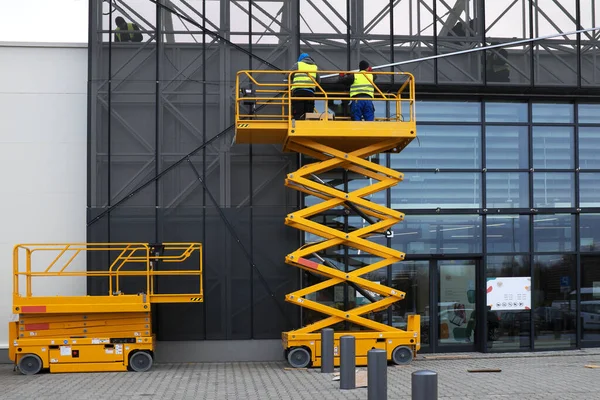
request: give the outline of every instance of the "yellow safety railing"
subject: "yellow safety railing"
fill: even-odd
[[[158,244],[138,243],[64,243],[60,244],[18,244],[13,247],[13,296],[21,298],[20,277],[25,277],[25,297],[35,297],[32,288],[32,279],[44,277],[99,277],[108,278],[108,296],[114,296],[121,295],[121,277],[139,277],[145,279],[146,294],[150,296],[203,296],[202,273],[202,245],[198,243],[162,243]],[[191,294],[179,294],[155,293],[153,278],[159,276],[188,276],[195,277],[194,281],[199,283],[199,291]],[[105,270],[99,270],[73,271],[74,260],[79,256],[91,252],[108,252],[111,262]],[[155,269],[158,262],[169,263],[181,263],[191,258],[197,251],[198,263],[191,269],[179,269],[159,270]],[[58,253],[47,266],[34,263],[32,256],[37,253]],[[138,270],[128,270],[124,267],[134,264],[138,264]],[[26,254],[24,263],[21,256],[22,251]]]
[[[313,83],[299,84],[293,84],[292,76],[296,73],[304,73],[308,71],[281,71],[259,70],[238,71],[236,78],[236,123],[250,120],[264,122],[279,122],[286,121],[291,122],[292,117],[291,106],[293,100],[306,100],[325,101],[326,107],[334,101],[352,101],[348,91],[325,91],[323,85],[342,85],[334,78],[327,78],[319,84],[315,78],[307,74]],[[370,99],[375,103],[390,103],[391,117],[377,117],[375,121],[406,122],[415,122],[415,80],[412,74],[404,72],[370,72],[379,82],[370,79],[365,72],[339,71],[317,71],[319,75],[342,74],[363,74],[374,87],[374,98]],[[315,98],[293,97],[292,87],[314,87]],[[378,85],[387,86],[393,81],[400,85],[398,90],[394,92],[383,92]],[[402,114],[407,106],[409,110],[407,115]],[[321,114],[328,116],[328,110],[323,110]],[[350,118],[336,116],[334,120]],[[385,77],[390,78],[384,82],[380,81]],[[265,106],[273,106],[264,111]],[[254,107],[247,107],[250,103]],[[276,108],[279,112],[275,113]]]

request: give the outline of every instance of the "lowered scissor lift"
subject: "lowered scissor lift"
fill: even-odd
[[[203,301],[202,278],[202,246],[198,243],[167,243],[159,244],[137,243],[72,243],[68,244],[22,244],[14,246],[13,259],[13,312],[16,320],[9,322],[9,357],[23,374],[31,375],[48,368],[50,372],[148,371],[154,363],[155,335],[152,328],[152,305],[159,303],[186,303]],[[157,293],[157,277],[184,278],[186,282],[178,287],[193,287],[192,293]],[[88,285],[102,286],[107,291],[102,295],[85,295]],[[64,293],[48,295],[59,287]]]
[[[364,276],[403,260],[405,254],[367,239],[373,236],[387,235],[392,227],[403,220],[404,214],[371,201],[366,198],[374,193],[391,188],[403,179],[403,174],[373,161],[372,157],[381,153],[402,151],[417,135],[414,108],[414,77],[407,73],[374,73],[384,80],[400,82],[398,91],[385,93],[377,88],[374,100],[376,107],[384,107],[387,116],[371,122],[352,121],[347,117],[335,116],[327,110],[308,114],[304,120],[293,120],[290,112],[293,99],[290,84],[294,71],[240,71],[237,75],[236,124],[236,143],[281,144],[284,151],[299,152],[314,161],[287,175],[285,185],[321,200],[310,206],[287,215],[285,224],[323,239],[305,245],[286,257],[286,263],[327,279],[287,295],[285,300],[324,315],[323,319],[299,329],[282,333],[283,345],[288,362],[295,368],[321,365],[320,330],[344,322],[361,329],[350,331],[335,331],[334,336],[334,363],[339,366],[339,337],[351,334],[356,338],[356,365],[366,365],[368,349],[377,348],[387,350],[388,359],[397,364],[406,364],[411,362],[420,348],[420,315],[408,315],[405,331],[364,316],[384,310],[405,297],[405,293],[369,280]],[[317,302],[315,294],[345,283],[370,300],[370,304],[344,309]],[[328,249],[341,246],[352,248],[371,255],[374,262],[353,269],[343,269],[327,258]],[[365,220],[365,226],[350,232],[316,221],[317,217],[330,210],[342,208]],[[368,183],[364,188],[346,192],[327,182],[325,176],[335,169],[342,169]],[[348,92],[327,92],[313,79],[316,101],[322,100],[332,109],[333,102],[350,101]],[[338,75],[341,71],[320,71],[321,74]]]

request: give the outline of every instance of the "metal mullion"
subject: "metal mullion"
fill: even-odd
[[[576,207],[574,233],[576,257],[575,273],[576,277],[576,342],[575,344],[577,349],[581,348],[583,336],[583,327],[581,323],[581,288],[582,274],[580,233],[580,210],[580,177],[579,173],[580,169],[579,158],[579,126],[577,123],[579,120],[579,101],[574,102],[574,117],[575,125],[573,141],[574,145],[575,189],[574,206]],[[581,80],[580,35],[578,35],[578,85],[581,86]],[[577,21],[578,27],[580,20],[580,8],[579,1],[577,1]]]
[[[206,103],[207,99],[206,68],[206,15],[206,0],[202,0],[202,59],[202,83],[203,87],[202,100],[202,141],[204,145],[207,139],[206,130],[207,132],[207,110]],[[202,189],[202,241],[206,241],[206,222],[207,218],[206,203],[206,190]],[[206,152],[207,154],[206,146],[204,146],[202,150],[202,172],[204,177],[206,177]],[[203,314],[204,330],[204,338],[206,338],[208,333],[208,319],[206,310],[207,308],[205,305]],[[206,282],[206,271],[203,267],[202,276],[203,282]],[[203,265],[206,265],[206,252],[202,251],[203,259]]]
[[[528,116],[529,120],[528,139],[528,146],[529,150],[528,159],[530,171],[529,174],[529,204],[531,211],[531,215],[529,223],[529,241],[530,251],[529,255],[530,267],[530,275],[532,283],[531,292],[533,293],[536,282],[535,283],[534,268],[534,223],[535,213],[533,212],[534,206],[533,171],[533,130],[531,125],[532,117],[532,110],[533,106],[531,100],[528,103]],[[534,331],[535,327],[533,315],[534,311],[534,304],[532,304],[529,312],[530,316],[530,333],[529,331],[530,348],[533,352],[535,349],[535,338]],[[536,300],[532,297],[532,303]],[[532,68],[532,74],[533,72],[533,66]]]
[[[253,199],[254,195],[253,182],[253,146],[251,142],[249,145],[249,158],[248,162],[249,180],[249,226],[250,240],[249,248],[251,263],[255,263],[254,246],[254,226],[253,221],[254,217],[253,208]],[[254,269],[250,269],[250,338],[254,340],[254,301],[255,301],[253,284],[254,278]],[[249,51],[252,55],[253,49],[253,18],[252,14],[253,4],[253,0],[249,0],[248,5],[249,38],[248,41]],[[253,60],[251,55],[248,55],[249,70],[253,70]]]

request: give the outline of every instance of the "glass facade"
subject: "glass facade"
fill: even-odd
[[[380,162],[404,173],[404,180],[385,194],[372,195],[371,200],[405,213],[404,221],[395,226],[388,245],[407,254],[407,261],[391,266],[387,275],[380,273],[379,282],[384,283],[391,279],[392,286],[407,293],[407,300],[377,319],[402,328],[408,314],[421,314],[423,351],[469,350],[473,339],[480,343],[473,349],[493,352],[576,348],[600,341],[600,272],[596,280],[594,272],[599,266],[600,216],[598,208],[600,190],[597,134],[600,130],[600,120],[594,116],[599,106],[592,104],[546,102],[472,101],[421,101],[417,103],[418,138],[400,153],[382,156]],[[486,311],[485,295],[475,299],[474,290],[489,278],[531,278],[531,308],[526,310]],[[486,320],[485,332],[476,337],[477,316]],[[360,222],[349,217],[351,227]]]

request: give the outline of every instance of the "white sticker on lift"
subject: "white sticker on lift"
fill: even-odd
[[[117,344],[116,346],[115,344],[115,348],[116,354],[122,354],[122,346],[121,344]]]
[[[60,355],[63,356],[71,356],[71,347],[69,346],[60,346]]]
[[[56,363],[59,361],[56,359],[51,359],[50,362],[52,363]]]
[[[108,347],[105,351],[106,354],[114,354],[114,350],[112,349],[108,349]]]

